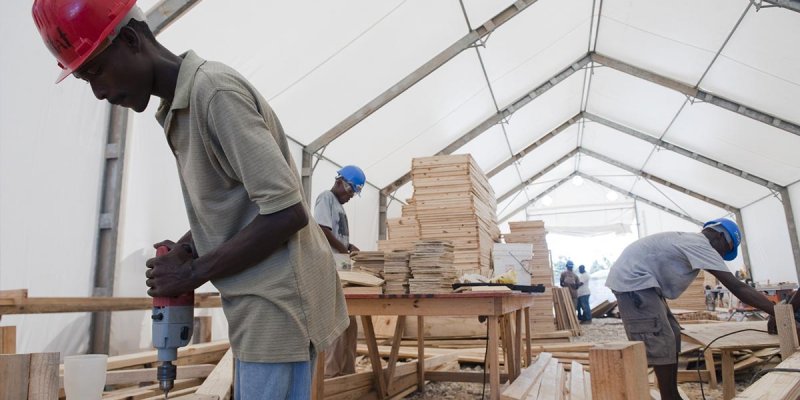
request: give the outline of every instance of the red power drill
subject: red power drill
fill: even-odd
[[[194,291],[175,297],[153,297],[152,321],[153,319],[152,332],[153,345],[157,350],[157,359],[159,363],[157,370],[157,378],[159,382],[159,387],[164,393],[166,399],[170,390],[174,387],[174,381],[176,377],[176,366],[171,363],[177,359],[177,349],[188,344],[191,338],[193,329],[193,319]],[[159,246],[156,250],[156,257],[167,254],[170,250],[165,246]]]

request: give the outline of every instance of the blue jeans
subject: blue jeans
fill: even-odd
[[[246,362],[236,359],[235,372],[235,388],[234,399],[239,400],[308,400],[311,396],[312,377],[317,353],[312,349],[310,361],[299,362],[271,363]]]
[[[576,308],[578,312],[578,319],[581,321],[591,321],[592,319],[591,312],[591,308],[589,304],[589,295],[578,296]]]

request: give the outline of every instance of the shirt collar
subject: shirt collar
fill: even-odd
[[[194,51],[190,50],[180,55],[183,60],[181,63],[172,102],[162,99],[155,117],[163,123],[171,111],[189,107],[189,101],[193,84],[194,78],[198,70],[206,61],[198,56]]]

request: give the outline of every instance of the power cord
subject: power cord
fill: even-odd
[[[703,385],[702,375],[699,366],[701,359],[701,355],[705,353],[705,351],[709,349],[712,344],[718,340],[731,335],[743,332],[750,331],[770,333],[764,330],[754,329],[748,328],[728,333],[715,338],[698,353],[696,367],[697,365],[698,380],[700,384],[701,395],[704,400],[706,400]],[[707,371],[709,366],[706,366]]]

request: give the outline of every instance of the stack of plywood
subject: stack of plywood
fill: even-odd
[[[550,332],[555,331],[552,290],[553,286],[553,271],[550,263],[549,252],[546,240],[546,231],[543,221],[525,221],[521,222],[509,222],[511,233],[504,234],[505,242],[510,243],[530,243],[533,247],[533,256],[528,267],[531,277],[531,285],[544,284],[546,296],[543,301],[535,302],[531,310],[531,323],[533,332]]]
[[[487,276],[490,272],[492,246],[499,238],[499,231],[497,227],[495,195],[484,173],[470,155],[466,154],[417,158],[412,162],[412,177],[414,188],[414,208],[420,231],[420,240],[448,240],[454,244],[454,266],[461,273],[481,273]]]
[[[452,293],[452,284],[458,276],[453,264],[454,245],[448,241],[423,240],[416,243],[413,252],[410,256],[409,267],[413,277],[409,281],[409,293]]]
[[[705,297],[705,273],[702,270],[682,295],[678,298],[674,300],[668,300],[668,304],[670,308],[686,310],[699,311],[706,310]]]
[[[411,277],[411,271],[409,267],[409,253],[403,251],[385,252],[384,259],[384,267],[383,274],[385,281],[384,294],[404,294],[408,293],[409,278]]]
[[[379,250],[388,252],[398,250],[402,250],[409,251],[413,249],[413,244],[420,239],[419,225],[413,203],[413,199],[409,199],[407,205],[402,206],[402,217],[399,218],[387,219],[387,232],[388,240],[379,240],[378,245]]]
[[[353,261],[353,265],[352,269],[356,271],[368,273],[377,277],[381,278],[384,268],[384,251],[360,251],[352,257]]]

